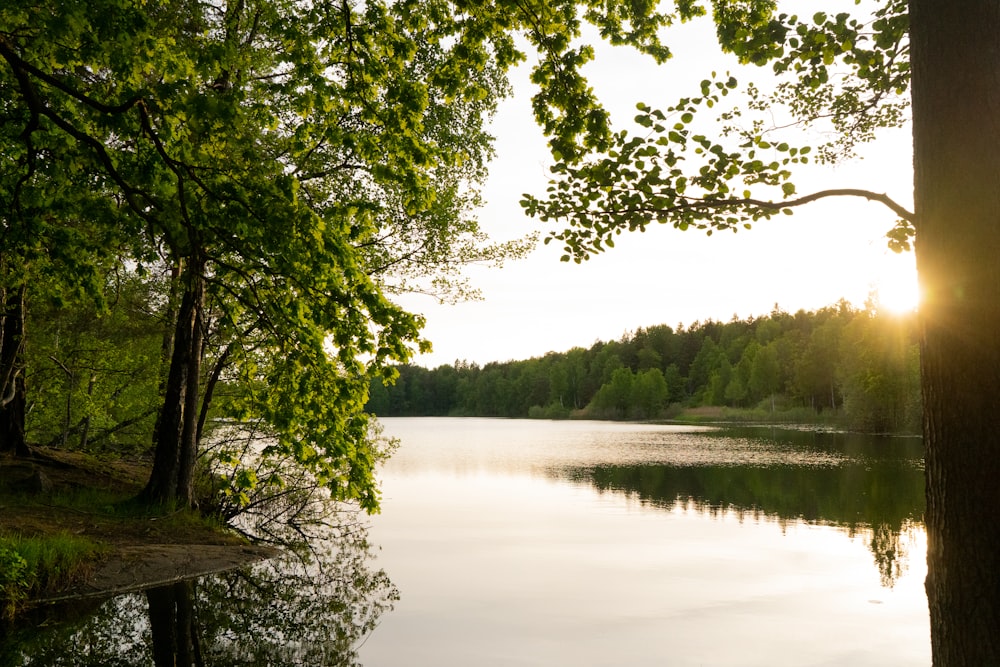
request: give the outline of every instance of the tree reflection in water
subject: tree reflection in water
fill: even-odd
[[[907,461],[849,463],[833,466],[723,466],[679,467],[660,465],[597,466],[584,469],[562,470],[557,475],[590,484],[601,492],[619,492],[654,506],[698,512],[712,516],[735,516],[738,520],[775,521],[782,525],[798,522],[837,526],[853,537],[866,537],[883,585],[891,588],[906,568],[906,546],[903,538],[920,527],[924,504],[922,472]]]
[[[169,666],[290,665],[343,666],[358,665],[356,650],[398,598],[398,592],[383,571],[371,569],[372,552],[364,528],[356,524],[312,542],[304,549],[250,567],[192,581],[186,581],[110,599],[86,620],[47,629],[34,628],[8,637],[0,654],[0,664],[28,666],[121,666],[144,665]]]
[[[924,506],[923,448],[919,439],[881,438],[856,434],[782,430],[767,427],[726,429],[704,434],[705,447],[676,448],[669,443],[661,445],[662,462],[648,461],[632,464],[553,467],[551,475],[590,485],[600,492],[622,493],[652,506],[698,512],[712,516],[734,516],[737,520],[774,521],[783,526],[799,522],[839,527],[853,537],[865,538],[872,553],[884,587],[892,587],[906,568],[908,538],[921,529]],[[685,454],[689,451],[698,454],[713,452],[710,462]]]

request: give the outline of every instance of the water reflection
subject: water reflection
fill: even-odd
[[[884,585],[892,587],[906,566],[908,535],[921,527],[924,507],[923,450],[921,439],[766,426],[720,427],[592,422],[560,422],[483,419],[398,419],[384,420],[404,443],[385,468],[387,473],[406,475],[443,472],[456,475],[527,474],[582,484],[607,494],[622,494],[652,508],[671,510],[680,507],[710,516],[736,516],[739,520],[776,521],[782,525],[801,522],[839,527],[850,537],[866,540]]]
[[[193,581],[185,581],[107,600],[94,614],[80,621],[54,625],[50,622],[21,630],[9,629],[0,654],[0,664],[24,666],[114,666],[151,665],[162,666],[291,665],[358,666],[357,649],[398,597],[397,591],[384,572],[371,568],[372,552],[362,528],[352,525],[351,530],[311,544],[307,553],[289,554],[251,567]],[[50,618],[58,618],[63,610],[50,610]]]
[[[391,615],[398,592],[382,571],[373,569],[366,533],[341,530],[305,562],[293,556],[253,568],[109,600],[90,618],[66,623],[63,609],[25,631],[0,638],[0,665],[359,665],[514,665],[560,664],[615,665],[926,665],[930,660],[920,560],[914,555],[906,577],[907,548],[918,550],[923,501],[920,441],[764,429],[714,430],[643,425],[521,422],[505,420],[393,420],[391,433],[404,441],[384,470],[385,512],[374,520],[373,538],[385,547],[379,557],[405,595]],[[873,554],[884,586],[881,590],[864,546]]]
[[[744,519],[815,523],[843,527],[852,538],[859,535],[867,540],[885,586],[892,586],[906,567],[905,536],[921,523],[924,505],[923,473],[920,463],[920,441],[912,439],[875,439],[858,435],[744,429],[706,438],[706,448],[735,453],[728,460],[710,465],[695,463],[604,465],[552,468],[554,476],[592,485],[597,491],[622,493],[645,504],[671,509],[679,507],[713,516],[724,514]],[[781,464],[773,462],[777,452],[786,452]]]
[[[367,667],[410,665],[505,667],[547,664],[765,667],[810,665],[917,666],[929,664],[928,622],[921,553],[926,544],[919,522],[923,507],[919,441],[765,429],[692,428],[678,425],[406,418],[386,420],[386,432],[401,439],[401,447],[383,469],[384,512],[373,521],[372,536],[383,548],[378,557],[404,594],[361,653]]]

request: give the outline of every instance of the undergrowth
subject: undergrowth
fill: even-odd
[[[58,533],[41,537],[0,536],[0,617],[11,619],[28,598],[68,585],[84,574],[104,549],[98,544],[86,538],[65,533]]]

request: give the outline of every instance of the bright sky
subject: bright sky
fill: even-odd
[[[785,311],[814,310],[845,298],[860,307],[872,288],[878,288],[884,306],[902,308],[915,305],[916,277],[912,253],[897,255],[887,248],[885,234],[895,223],[895,215],[881,205],[858,199],[828,199],[797,209],[795,214],[757,223],[752,230],[733,233],[680,232],[667,225],[617,237],[615,248],[582,264],[559,262],[560,244],[542,245],[527,259],[508,263],[501,269],[473,266],[466,272],[485,300],[444,306],[427,297],[412,296],[401,300],[404,306],[427,317],[426,336],[434,344],[433,352],[415,361],[429,368],[463,359],[480,363],[528,358],[622,337],[625,332],[656,324],[687,325],[699,320],[766,315],[776,303]],[[662,67],[626,48],[599,48],[596,62],[588,71],[597,94],[620,125],[631,122],[638,101],[665,108],[681,96],[698,94],[698,83],[712,72],[732,71],[743,84],[752,77],[765,84],[770,71],[753,68],[742,72],[734,61],[717,52],[710,20],[682,26],[683,34],[669,42],[675,57]],[[545,142],[531,115],[527,67],[515,73],[515,96],[503,103],[493,126],[498,151],[485,192],[486,206],[477,214],[484,229],[495,240],[511,239],[539,229],[543,238],[553,228],[526,217],[518,203],[523,193],[544,194],[551,162]],[[909,209],[913,204],[909,129],[891,132],[864,148],[863,159],[810,170],[809,178],[795,177],[799,194],[835,187],[857,187],[885,193]]]

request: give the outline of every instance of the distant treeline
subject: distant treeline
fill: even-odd
[[[914,316],[886,314],[871,302],[861,310],[843,301],[817,311],[789,314],[776,307],[768,316],[743,320],[696,322],[687,327],[660,325],[636,330],[617,340],[521,361],[492,362],[482,366],[461,361],[431,370],[417,366],[402,366],[396,383],[387,387],[377,380],[372,384],[368,410],[380,416],[480,416],[552,418],[653,419],[672,416],[687,408],[714,406],[754,409],[763,413],[794,412],[805,416],[823,413],[852,428],[873,432],[919,432],[920,421],[919,357]]]

